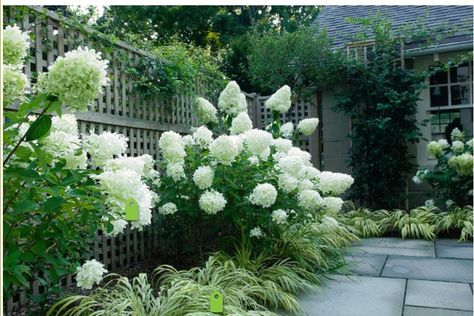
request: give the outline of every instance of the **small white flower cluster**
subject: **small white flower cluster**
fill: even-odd
[[[250,194],[249,199],[252,204],[260,206],[264,208],[267,208],[274,204],[276,200],[277,196],[277,191],[274,186],[268,183],[262,183],[264,184],[259,184],[254,188],[252,193]]]
[[[273,142],[273,138],[271,134],[265,131],[257,129],[253,129],[244,133],[243,137],[244,141],[244,144],[246,148],[250,153],[259,157],[265,159],[269,156],[270,152],[270,146]]]
[[[272,212],[272,221],[279,225],[287,223],[288,215],[287,211],[280,209],[279,209]]]
[[[282,138],[278,138],[273,140],[273,146],[276,148],[277,152],[286,154],[293,146],[291,141],[287,139]]]
[[[323,206],[328,210],[331,212],[339,212],[342,208],[344,202],[341,198],[337,197],[327,197],[323,198]]]
[[[92,49],[79,47],[78,49],[66,53],[64,57],[60,56],[48,69],[48,72],[38,78],[38,89],[56,96],[67,105],[77,111],[87,111],[89,104],[94,101],[102,90],[107,84],[107,74],[108,60],[102,60],[101,54]]]
[[[49,134],[41,142],[45,151],[55,159],[62,158],[66,160],[65,168],[70,169],[76,169],[78,168],[83,169],[87,168],[87,156],[86,152],[82,150],[82,143],[79,137],[77,122],[75,116],[71,114],[64,114],[60,117],[56,116],[52,117],[52,126]]]
[[[231,125],[230,129],[230,133],[233,135],[237,135],[243,133],[252,129],[253,127],[252,121],[246,112],[241,112],[233,119]]]
[[[76,277],[75,277],[78,287],[89,290],[93,287],[94,284],[99,285],[103,278],[103,275],[108,272],[104,267],[104,265],[94,259],[88,260],[81,266],[76,268]]]
[[[30,46],[28,34],[26,32],[22,32],[18,26],[14,25],[15,26],[8,26],[4,29],[2,34],[3,54],[3,64],[14,66],[21,66],[25,57],[27,56]]]
[[[204,212],[211,215],[215,214],[218,212],[223,210],[227,203],[227,201],[223,194],[219,192],[212,190],[204,192],[200,197],[199,200],[199,205]]]
[[[300,192],[299,192],[297,198],[298,196],[298,204],[302,209],[310,211],[315,210],[320,207],[323,202],[323,200],[319,193],[315,190],[304,190]]]
[[[213,140],[213,133],[205,126],[200,126],[193,134],[194,143],[199,146],[203,148],[207,148]]]
[[[211,167],[207,166],[200,166],[194,173],[193,178],[194,182],[198,188],[203,190],[208,188],[212,186],[212,184],[214,177],[214,172]]]
[[[280,133],[283,138],[290,139],[293,137],[294,130],[294,126],[292,122],[287,122],[280,127]]]
[[[221,135],[212,142],[209,148],[212,156],[219,162],[225,165],[231,165],[234,161],[236,157],[239,153],[239,148],[234,139],[230,136],[225,135]]]
[[[304,135],[306,136],[310,136],[316,129],[319,123],[319,119],[317,118],[307,118],[309,119],[304,119],[299,122],[297,127],[300,132]]]
[[[354,179],[349,175],[341,173],[336,173],[325,171],[320,173],[319,180],[319,188],[322,193],[326,195],[340,195],[346,191],[353,183]]]
[[[443,147],[442,143],[436,141],[432,141],[428,143],[427,147],[427,151],[430,157],[432,158],[436,158],[443,153],[443,151],[444,147]]]
[[[260,239],[260,238],[265,236],[265,234],[261,228],[260,227],[256,227],[252,229],[251,228],[249,235],[252,239],[252,237],[255,238]]]
[[[474,159],[473,155],[468,153],[465,153],[460,155],[449,158],[448,163],[459,175],[466,176],[472,176],[473,174],[473,159]]]
[[[202,124],[214,123],[217,122],[217,111],[215,107],[207,100],[203,98],[199,97],[196,101],[196,114],[198,118]]]
[[[6,106],[13,104],[15,102],[22,102],[26,100],[26,94],[30,86],[29,80],[23,72],[19,68],[8,65],[3,65],[2,73],[3,75],[3,105]]]
[[[170,202],[167,203],[163,205],[163,206],[159,208],[159,213],[162,215],[170,215],[175,213],[178,211],[177,207],[174,203]]]
[[[451,139],[454,141],[463,141],[464,139],[464,133],[460,130],[458,128],[454,128],[451,133]]]
[[[92,133],[89,135],[84,137],[84,148],[90,155],[92,164],[99,167],[103,167],[106,161],[115,157],[116,156],[120,156],[124,154],[127,148],[127,139],[124,135],[110,132],[107,131],[100,134],[96,134]]]
[[[242,112],[247,112],[247,107],[248,107],[245,95],[241,91],[239,85],[234,81],[230,81],[225,88],[221,93],[218,99],[218,106],[221,111],[227,115],[231,116],[235,116]]]
[[[278,111],[280,113],[286,113],[289,109],[291,106],[291,90],[289,86],[285,85],[278,90],[265,102],[265,106],[269,109],[274,111]]]
[[[163,157],[166,162],[166,175],[171,178],[176,182],[177,182],[186,177],[184,169],[184,159],[186,156],[185,145],[181,136],[175,132],[169,131],[162,134],[159,140],[159,147],[161,150]],[[194,138],[194,142],[196,141]]]

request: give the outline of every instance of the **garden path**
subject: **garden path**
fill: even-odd
[[[300,299],[305,315],[346,316],[466,316],[473,315],[473,242],[464,242],[460,243],[455,240],[442,239],[437,241],[405,240],[398,238],[371,238],[362,240],[348,251],[347,259],[355,264],[349,268],[356,276],[349,277],[336,274],[319,293],[303,295]]]

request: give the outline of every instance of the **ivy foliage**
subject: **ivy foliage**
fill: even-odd
[[[415,116],[420,92],[423,88],[427,74],[402,67],[400,61],[400,39],[392,36],[391,24],[380,15],[370,19],[364,19],[357,22],[371,28],[374,40],[374,50],[367,63],[348,56],[345,63],[345,85],[338,94],[335,110],[344,112],[352,120],[350,137],[352,145],[348,162],[355,180],[352,190],[352,198],[366,207],[377,209],[388,209],[400,207],[404,200],[408,176],[415,166],[409,151],[409,144],[419,142],[421,135]]]

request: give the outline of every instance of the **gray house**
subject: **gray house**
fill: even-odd
[[[360,30],[355,24],[349,23],[347,18],[360,18],[372,16],[379,12],[391,21],[392,29],[396,30],[409,24],[415,29],[428,30],[441,35],[431,44],[422,46],[416,43],[404,46],[404,55],[407,59],[407,63],[416,70],[423,71],[440,62],[446,62],[450,59],[473,50],[473,6],[324,6],[315,23],[318,28],[325,28],[334,41],[335,49],[342,49],[358,58],[366,58],[368,49],[374,44],[369,41],[354,42],[354,37]],[[473,66],[471,61],[427,79],[427,88],[421,92],[417,117],[418,122],[429,120],[428,125],[421,128],[424,138],[431,140],[444,138],[446,127],[451,123],[461,124],[464,130],[472,137],[473,127]],[[319,98],[318,105],[322,123],[322,135],[320,145],[324,166],[327,170],[351,173],[346,164],[350,143],[349,137],[351,122],[343,113],[332,111],[335,101],[334,92],[324,90]],[[433,166],[435,161],[429,159],[426,153],[426,140],[410,148],[416,156],[417,163],[423,167]],[[412,207],[424,201],[423,193],[427,188],[408,183],[409,197],[407,206]]]

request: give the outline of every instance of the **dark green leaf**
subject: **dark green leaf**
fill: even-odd
[[[52,123],[51,117],[45,115],[36,120],[30,127],[26,133],[25,139],[26,141],[30,141],[38,139],[46,135],[49,131],[51,127]]]

